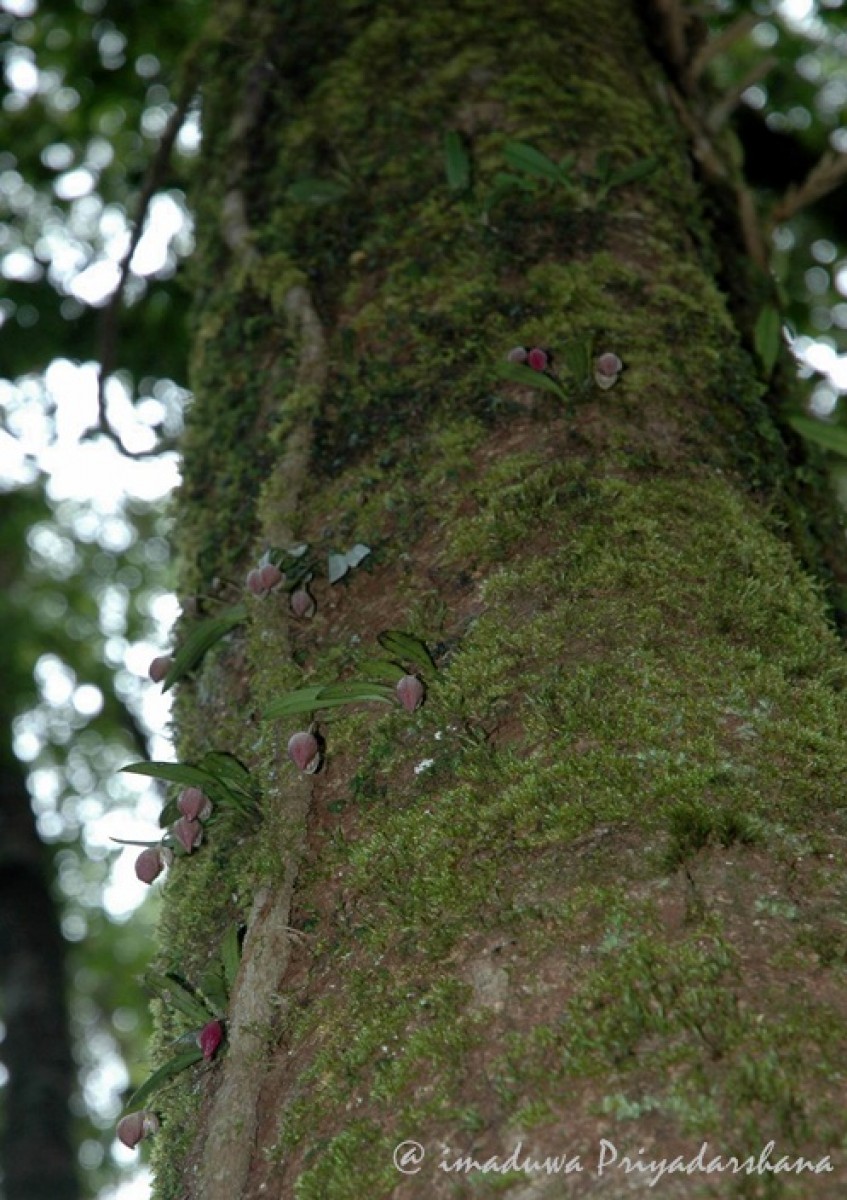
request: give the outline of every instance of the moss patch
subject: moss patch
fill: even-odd
[[[302,538],[319,547],[367,540],[373,557],[339,587],[316,581],[317,617],[292,631],[280,602],[252,606],[249,624],[208,661],[180,698],[181,754],[231,748],[262,781],[263,820],[180,864],[167,888],[162,947],[190,972],[207,962],[227,921],[244,916],[258,887],[281,881],[303,830],[292,828],[286,800],[315,788],[291,921],[299,937],[268,1028],[249,1196],[384,1196],[403,1186],[390,1160],[393,1144],[407,1136],[500,1153],[527,1128],[547,1137],[564,1127],[586,1146],[609,1133],[670,1152],[704,1136],[831,1146],[839,1136],[833,1117],[841,1083],[843,931],[832,919],[826,857],[843,852],[844,666],[817,587],[801,569],[783,528],[803,526],[771,414],[709,269],[708,237],[684,154],[635,24],[613,0],[548,5],[544,17],[509,4],[493,23],[479,5],[303,6],[294,14],[261,8],[262,48],[250,50],[235,3],[222,16],[221,80],[210,88],[195,379],[178,534],[186,591],[244,575],[283,506],[285,481],[273,474],[282,443],[311,413],[314,399],[293,388],[299,351],[279,314],[283,282],[306,280],[326,330],[330,362],[300,519]],[[280,753],[297,722],[260,722],[261,708],[292,685],[353,676],[383,628],[406,628],[430,642],[440,669],[420,712],[363,708],[321,718],[330,751],[325,771],[307,784]],[[601,201],[551,186],[511,193],[483,219],[485,201],[512,139],[525,140],[589,176],[602,149],[623,163],[654,153],[661,169]],[[216,1087],[215,1066],[170,1093],[157,1189],[163,1200],[183,1195],[195,1163],[181,1134]],[[549,345],[568,402],[499,380],[495,367],[513,344]],[[626,369],[614,391],[602,394],[568,368],[570,349],[619,352]],[[444,178],[443,130],[461,130],[473,162],[474,191],[452,196]],[[221,206],[235,189],[247,224],[243,258],[230,250]],[[291,185],[312,177],[337,184],[337,200],[318,205],[299,201]],[[800,971],[815,983],[802,1017],[790,990]],[[430,1171],[426,1195],[454,1195],[453,1180]],[[161,1013],[161,1045],[183,1029]],[[588,78],[566,67],[589,60]]]

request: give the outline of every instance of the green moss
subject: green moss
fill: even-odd
[[[658,1086],[641,1111],[603,1101],[602,1109],[625,1121],[651,1111],[672,1116],[686,1131],[700,1139],[703,1129],[721,1127],[735,1153],[747,1145],[757,1145],[766,1134],[796,1144],[813,1137],[825,1142],[835,1131],[815,1129],[810,1114],[808,1092],[814,1076],[823,1091],[832,1082],[825,1049],[839,1023],[835,1012],[818,1005],[813,1016],[785,994],[776,997],[780,1019],[764,1016],[769,997],[759,995],[756,1012],[739,1002],[733,982],[743,972],[734,950],[718,933],[701,930],[671,941],[649,912],[635,904],[624,918],[592,973],[582,983],[555,1026],[513,1039],[503,1067],[511,1089],[542,1087],[553,1069],[564,1079],[595,1075],[617,1079],[625,1089],[631,1079],[644,1078],[636,1057],[650,1046],[650,1075]],[[823,1104],[828,1123],[836,1115]]]
[[[654,1066],[674,1070],[672,1087],[654,1090],[650,1107],[688,1132],[726,1120],[752,1138],[764,1129],[750,1113],[780,1097],[774,1116],[782,1135],[797,1138],[813,1118],[801,1079],[803,1054],[818,1053],[835,1028],[824,1006],[803,1033],[802,1052],[768,1020],[764,1034],[737,1005],[726,979],[742,969],[732,937],[702,911],[684,940],[666,934],[651,911],[627,898],[631,874],[599,891],[587,878],[577,849],[594,828],[637,830],[648,848],[639,873],[652,883],[711,844],[778,848],[830,807],[827,782],[847,767],[835,728],[842,704],[831,687],[834,637],[821,620],[809,620],[818,600],[785,546],[764,531],[752,506],[710,476],[635,485],[615,478],[574,485],[579,469],[559,462],[516,495],[503,482],[526,474],[529,463],[522,457],[496,462],[477,486],[478,511],[453,526],[450,551],[469,563],[498,561],[484,588],[485,607],[409,729],[405,715],[353,714],[334,723],[331,742],[339,754],[358,744],[361,761],[349,793],[356,812],[356,837],[334,839],[303,874],[300,896],[305,905],[339,877],[358,918],[340,942],[327,929],[317,951],[318,969],[344,973],[345,988],[285,1031],[291,1053],[319,1039],[301,1086],[320,1078],[317,1105],[300,1102],[282,1124],[280,1153],[307,1147],[352,1085],[364,1089],[378,1118],[349,1143],[363,1151],[390,1114],[397,1127],[440,1118],[461,1103],[461,1085],[450,1067],[479,1046],[475,1014],[448,988],[440,1002],[408,984],[446,958],[461,961],[470,931],[514,930],[526,955],[545,962],[575,927],[588,933],[605,913],[607,957],[578,968],[585,983],[561,1023],[519,1038],[498,1070],[500,1102],[507,1111],[529,1090],[539,1113],[557,1110],[566,1080],[631,1067],[637,1079],[639,1047],[662,1040]],[[441,1098],[430,1109],[408,1099],[417,1060],[433,1064]],[[710,1070],[752,1039],[761,1049],[770,1036],[779,1044],[752,1069]],[[342,1187],[325,1145],[301,1186]],[[421,757],[433,765],[398,788],[395,771]],[[422,995],[443,1015],[433,1027],[417,1010]],[[704,511],[735,534],[717,545]],[[556,553],[541,555],[527,532],[540,529]],[[396,963],[390,978],[376,966],[387,953]],[[494,547],[485,536],[486,522],[499,533]],[[749,575],[758,585],[740,590],[736,581]],[[809,772],[811,737],[817,770]]]
[[[525,5],[509,3],[494,27],[480,6],[303,6],[279,19],[262,9],[268,37],[250,63],[275,69],[245,161],[229,137],[228,93],[251,95],[236,14],[204,126],[209,164],[194,370],[197,404],[189,424],[178,536],[186,590],[243,573],[284,512],[287,480],[273,472],[288,435],[317,413],[314,454],[299,517],[304,539],[372,543],[374,581],[361,572],[292,643],[282,605],[264,604],[180,698],[181,755],[222,747],[243,755],[262,784],[262,825],[211,843],[173,873],[161,930],[162,960],[199,973],[231,920],[244,918],[256,887],[279,881],[305,842],[291,922],[311,935],[264,1044],[287,1062],[273,1159],[299,1197],[385,1196],[397,1183],[390,1152],[404,1132],[559,1127],[574,1108],[631,1126],[658,1115],[675,1137],[704,1132],[799,1137],[818,1122],[827,1137],[844,1038],[825,998],[811,999],[802,1018],[785,983],[810,945],[832,972],[843,970],[842,936],[815,913],[802,928],[784,905],[782,865],[806,854],[832,854],[841,826],[845,670],[819,594],[788,545],[784,527],[802,528],[771,414],[708,265],[711,251],[677,130],[641,77],[657,78],[618,2],[551,3],[544,33]],[[439,673],[420,712],[344,710],[324,723],[332,759],[306,830],[291,815],[307,785],[283,759],[287,725],[255,719],[272,698],[303,682],[352,675],[388,614],[439,647]],[[662,169],[600,205],[553,187],[510,196],[481,220],[506,140],[523,139],[589,173],[601,148],[623,161],[656,153]],[[328,385],[322,398],[295,388],[298,352],[280,312],[286,288],[306,279],[328,335]],[[157,1188],[169,1200],[185,1191],[178,1175],[204,1085],[198,1070],[167,1095],[168,1139]],[[549,344],[570,405],[499,381],[494,367],[514,343]],[[625,359],[622,381],[604,395],[568,374],[568,348],[588,343]],[[235,180],[242,189],[255,258],[235,263],[223,248],[219,208]],[[445,187],[443,129],[461,129],[473,158],[474,192],[458,199]],[[725,912],[707,872],[731,855],[760,886]],[[290,202],[291,182],[316,175],[345,183],[345,199],[321,207]],[[185,1029],[173,1013],[160,1013],[160,1048]],[[737,917],[748,900],[774,947]]]
[[[341,1200],[360,1200],[364,1190],[371,1195],[386,1194],[397,1180],[392,1161],[393,1146],[374,1124],[354,1118],[343,1131],[323,1144],[314,1164],[309,1164],[298,1179],[295,1192],[296,1200],[321,1200],[329,1194]]]

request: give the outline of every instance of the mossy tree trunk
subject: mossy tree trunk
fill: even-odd
[[[175,531],[186,598],[241,581],[265,548],[307,543],[321,554],[365,542],[372,556],[338,585],[315,579],[316,617],[295,622],[282,595],[249,600],[249,618],[180,689],[177,717],[181,759],[227,749],[243,759],[261,785],[261,824],[217,823],[203,848],[171,870],[161,928],[161,964],[199,980],[233,921],[247,925],[241,969],[230,1000],[227,1043],[215,1060],[163,1096],[155,1155],[158,1197],[204,1200],[482,1195],[561,1196],[564,1178],[447,1172],[457,1153],[506,1158],[514,1148],[581,1157],[568,1195],[623,1194],[631,1181],[619,1164],[596,1177],[600,1138],[642,1160],[695,1154],[705,1139],[715,1154],[834,1156],[820,1176],[677,1174],[663,1180],[664,1195],[840,1195],[843,1070],[844,659],[821,594],[786,530],[800,528],[782,441],[754,361],[718,281],[744,273],[715,250],[687,140],[634,4],[619,1],[220,4],[205,85],[191,410]],[[303,718],[262,720],[266,705],[292,687],[354,678],[384,629],[403,629],[427,641],[439,666],[421,710],[358,704],[322,716],[326,764],[317,776],[299,776],[284,748]],[[572,156],[571,186],[539,178],[491,198],[507,142],[525,142],[557,162]],[[549,347],[567,399],[501,379],[499,365],[516,344]],[[621,357],[626,370],[608,392],[583,379],[577,356],[587,346]],[[471,162],[472,186],[448,187],[442,136],[456,130]],[[615,171],[655,158],[657,169],[604,195],[595,178],[601,154]],[[417,1174],[396,1169],[392,1150],[411,1138],[427,1151]],[[162,1010],[161,1043],[185,1030],[178,1013]]]

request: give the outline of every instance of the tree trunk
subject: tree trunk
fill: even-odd
[[[5,493],[0,504],[0,522],[4,535],[0,567],[0,679],[4,685],[0,700],[0,1014],[3,1030],[0,1058],[7,1073],[2,1092],[2,1136],[0,1140],[0,1191],[4,1200],[78,1200],[80,1191],[70,1103],[77,1083],[66,1004],[66,960],[59,911],[51,893],[51,862],[39,837],[24,770],[13,752],[13,724],[20,701],[32,683],[32,661],[17,589],[27,551],[23,530],[43,512],[28,493]]]
[[[71,1130],[70,1101],[76,1079],[65,1004],[65,955],[58,915],[48,887],[44,848],[38,838],[25,780],[12,755],[4,729],[0,749],[0,829],[3,838],[0,853],[0,997],[5,1028],[1,1057],[8,1073],[2,1146],[3,1197],[7,1200],[77,1200],[80,1194]]]
[[[248,600],[249,618],[181,687],[177,708],[180,760],[223,749],[239,756],[262,786],[260,825],[213,824],[206,844],[171,870],[161,929],[161,963],[197,982],[234,921],[247,925],[241,966],[230,1000],[225,1047],[162,1098],[154,1157],[159,1198],[349,1200],[380,1197],[622,1195],[652,1179],[650,1160],[706,1157],[661,1179],[662,1195],[842,1196],[843,1014],[844,659],[821,593],[796,544],[804,529],[786,453],[738,315],[757,310],[747,263],[714,238],[680,110],[633,5],[622,0],[218,5],[204,91],[191,410],[175,529],[186,597],[239,585],[266,548],[306,543],[321,555],[364,543],[372,554],[338,584],[315,578],[316,617],[293,620],[283,592]],[[310,718],[262,719],[268,704],[295,687],[359,678],[387,628],[424,639],[439,667],[418,712],[365,702],[317,714],[327,753],[319,774],[301,775],[286,756],[287,738]],[[501,376],[506,354],[515,346],[547,348],[564,396]],[[571,168],[565,180],[521,171],[519,142]],[[595,384],[591,362],[600,353],[618,354],[625,368],[608,391]],[[161,1045],[186,1030],[179,1013],[161,1010]],[[571,1173],[531,1167],[524,1155],[571,1158]],[[736,1174],[714,1156],[754,1160]],[[742,283],[731,305],[718,281]],[[795,1172],[769,1170],[785,1154]],[[798,1175],[798,1155],[819,1168]]]

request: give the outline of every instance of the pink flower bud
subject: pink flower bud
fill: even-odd
[[[425,686],[417,676],[411,675],[404,675],[396,685],[396,693],[403,707],[409,712],[413,712],[423,703],[425,696]]]
[[[267,564],[260,569],[260,576],[263,589],[267,592],[274,588],[282,579],[282,573],[278,567],[272,564]]]
[[[527,363],[531,369],[541,372],[546,370],[549,364],[549,356],[545,350],[536,347],[530,350],[527,357]]]
[[[264,596],[278,584],[283,578],[282,573],[278,567],[269,563],[261,567],[252,569],[247,576],[246,585],[249,591],[259,597]]]
[[[254,568],[248,574],[246,581],[246,586],[251,593],[257,596],[264,595],[265,591],[261,578],[261,573],[259,569]]]
[[[200,822],[184,816],[177,820],[171,828],[171,833],[184,849],[189,854],[201,844],[203,832]]]
[[[156,1114],[148,1110],[143,1110],[128,1114],[119,1121],[116,1128],[117,1137],[128,1148],[133,1149],[144,1138],[158,1131],[160,1123]]]
[[[622,360],[616,354],[609,352],[598,357],[594,364],[594,378],[597,385],[604,390],[611,388],[616,383],[623,368]]]
[[[313,597],[305,587],[300,587],[291,593],[290,602],[290,607],[293,614],[297,617],[303,619],[309,619],[314,616],[316,609],[316,603]]]
[[[170,865],[173,859],[173,853],[166,848],[160,846],[145,849],[138,856],[135,862],[135,872],[138,880],[150,886],[161,873],[165,867]]]
[[[302,731],[294,734],[289,740],[287,748],[289,756],[296,766],[302,771],[309,774],[314,773],[319,769],[321,762],[321,749],[318,740],[311,732]]]
[[[148,671],[149,676],[152,681],[156,683],[162,682],[165,678],[173,665],[173,658],[166,656],[155,657],[150,664]]]
[[[213,1020],[205,1025],[198,1035],[197,1042],[206,1060],[213,1058],[223,1039],[223,1024],[218,1020]]]
[[[528,352],[526,347],[520,346],[516,346],[508,352],[507,357],[508,362],[521,364],[527,361]]]
[[[190,787],[183,790],[178,799],[177,803],[180,813],[191,821],[206,821],[212,813],[213,807],[211,802],[205,794],[197,787]]]
[[[613,375],[618,373],[622,370],[623,364],[621,360],[615,353],[605,353],[598,357],[595,363],[595,368],[600,374],[609,375]]]

